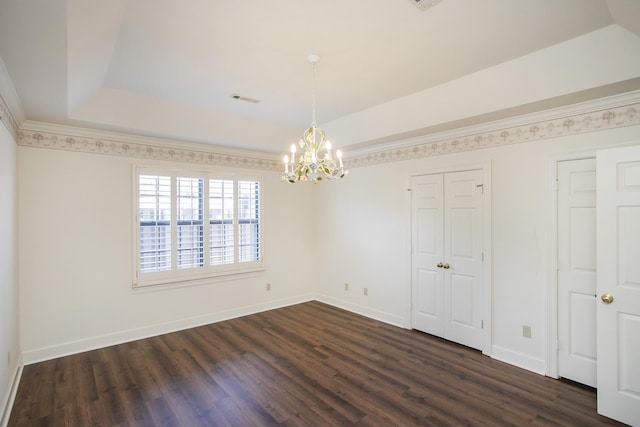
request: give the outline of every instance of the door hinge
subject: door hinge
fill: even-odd
[[[485,321],[481,320],[481,329],[485,328],[484,327],[484,322]]]
[[[554,191],[558,192],[559,190],[559,181],[557,178],[554,183]]]
[[[559,349],[559,342],[557,339],[555,342],[555,350],[558,351]]]
[[[484,252],[482,252],[481,255],[481,262],[484,262]]]

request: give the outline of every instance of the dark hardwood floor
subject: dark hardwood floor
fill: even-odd
[[[572,426],[620,425],[596,414],[596,397],[593,389],[537,375],[484,356],[479,352],[418,332],[401,329],[316,302],[310,302],[268,312],[25,366],[8,426],[341,426],[345,425],[396,426],[420,425],[441,426],[457,425]]]

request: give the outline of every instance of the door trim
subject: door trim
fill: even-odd
[[[481,170],[483,177],[483,253],[484,257],[482,273],[483,281],[482,299],[483,311],[483,340],[482,353],[491,356],[492,340],[492,290],[491,223],[491,162],[485,162],[416,170],[410,172],[406,179],[408,197],[407,195],[408,247],[409,260],[408,265],[408,275],[409,279],[406,290],[405,327],[412,330],[411,313],[413,276],[412,271],[412,244],[411,199],[410,195],[412,178],[416,176],[476,170]]]

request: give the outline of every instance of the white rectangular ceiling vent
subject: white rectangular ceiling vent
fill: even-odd
[[[426,10],[434,6],[442,1],[443,0],[408,0],[421,10]]]

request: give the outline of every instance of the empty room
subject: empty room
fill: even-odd
[[[640,2],[633,0],[328,0],[322,1],[0,0],[0,426],[175,426],[640,425],[640,30]]]

